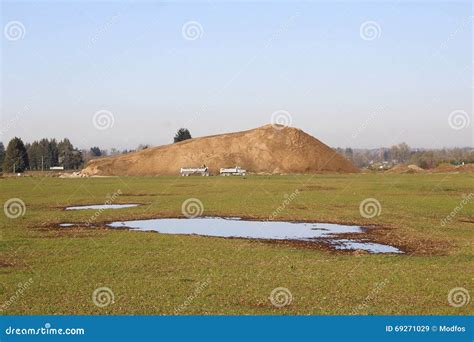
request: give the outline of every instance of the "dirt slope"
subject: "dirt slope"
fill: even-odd
[[[93,160],[89,162],[82,172],[86,175],[178,175],[181,167],[199,166],[203,164],[208,166],[212,174],[218,174],[220,167],[239,166],[246,168],[248,172],[263,173],[304,173],[327,172],[358,172],[357,168],[350,162],[323,143],[299,129],[281,126],[277,129],[269,124],[262,127],[246,131],[191,139],[175,144],[166,145],[124,155]]]

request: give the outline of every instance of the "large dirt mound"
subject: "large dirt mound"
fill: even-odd
[[[86,175],[178,175],[181,167],[199,166],[203,164],[209,167],[212,174],[218,174],[221,167],[241,166],[249,172],[260,173],[305,173],[328,172],[358,172],[357,168],[351,163],[332,149],[315,138],[298,129],[289,127],[267,125],[256,129],[241,132],[197,138],[114,157],[103,158],[90,161],[82,172]]]

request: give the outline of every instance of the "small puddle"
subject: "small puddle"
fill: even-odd
[[[343,239],[336,239],[332,241],[332,243],[335,249],[342,250],[356,250],[361,249],[373,253],[402,253],[400,250],[393,246],[376,243],[363,241],[359,241]]]
[[[74,206],[66,207],[65,210],[87,210],[94,209],[92,210],[107,209],[118,209],[134,207],[139,206],[139,204],[104,204],[102,205],[92,205]]]
[[[106,225],[112,228],[126,228],[143,231],[154,231],[165,234],[193,234],[205,236],[281,240],[315,241],[327,243],[335,249],[364,250],[370,253],[403,253],[398,249],[392,246],[370,242],[344,239],[340,239],[335,235],[354,233],[364,233],[363,227],[357,226],[323,223],[309,223],[243,220],[235,218],[205,217],[192,219],[176,218],[122,221],[114,222]]]

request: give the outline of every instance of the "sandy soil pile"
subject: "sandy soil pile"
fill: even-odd
[[[323,143],[299,129],[281,126],[277,129],[270,124],[256,129],[240,132],[191,139],[179,143],[161,146],[119,156],[92,160],[87,165],[81,173],[86,175],[178,175],[181,167],[208,166],[212,174],[218,174],[221,167],[227,167],[240,166],[249,172],[260,173],[305,173],[328,172],[358,172],[357,168],[350,162]]]
[[[403,173],[421,173],[427,171],[423,169],[416,165],[410,164],[412,165],[399,164],[390,169],[385,172],[388,173],[398,173],[396,174]]]

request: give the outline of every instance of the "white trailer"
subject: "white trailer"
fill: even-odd
[[[184,167],[186,168],[181,168],[180,171],[181,176],[198,175],[205,176],[209,176],[209,172],[208,167]]]
[[[247,171],[238,166],[234,167],[226,168],[221,168],[220,171],[220,175],[223,176],[232,176],[230,175],[245,176]]]

